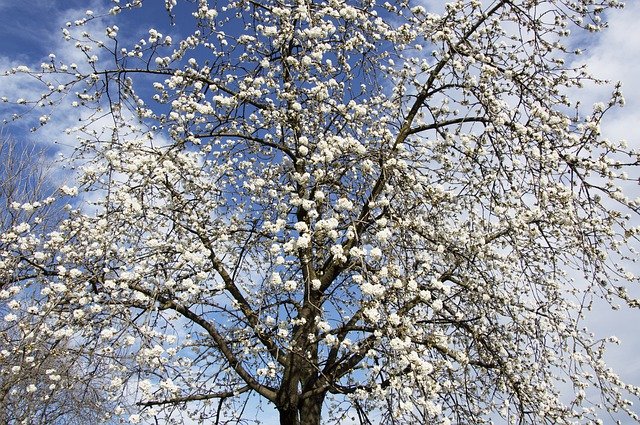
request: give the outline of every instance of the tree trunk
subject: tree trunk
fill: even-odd
[[[279,409],[280,425],[320,425],[322,414],[322,407],[325,396],[324,394],[318,396],[301,399],[297,408]]]
[[[321,421],[322,413],[322,407],[324,399],[324,394],[319,396],[306,398],[301,400],[299,408],[300,414],[300,425],[320,425]]]
[[[300,425],[300,422],[297,409],[278,409],[279,413],[280,425]]]

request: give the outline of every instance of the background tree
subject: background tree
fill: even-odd
[[[40,72],[18,66],[12,73],[28,73],[49,88],[39,99],[18,101],[37,109],[70,103],[82,110],[75,161],[81,191],[92,195],[92,206],[73,210],[55,232],[36,240],[17,235],[16,249],[2,252],[3,270],[33,270],[46,286],[43,301],[49,327],[80,343],[68,348],[69,356],[100,368],[96,376],[122,405],[113,413],[127,415],[130,421],[240,422],[255,415],[247,404],[255,395],[276,407],[282,424],[344,423],[351,417],[363,423],[488,423],[498,415],[510,423],[574,423],[595,420],[602,411],[622,411],[637,420],[627,396],[638,397],[638,388],[623,383],[602,361],[606,341],[596,339],[580,323],[595,297],[637,305],[625,288],[637,279],[622,267],[634,260],[638,229],[630,223],[640,204],[628,198],[619,186],[637,179],[638,152],[600,137],[599,124],[606,111],[624,101],[617,87],[609,100],[585,112],[570,95],[592,79],[581,66],[572,66],[569,34],[600,31],[604,10],[621,5],[616,1],[454,1],[432,11],[422,3],[233,1],[166,2],[170,23],[178,23],[179,36],[160,22],[140,39],[126,23],[143,21],[148,4],[115,2],[108,18],[89,11],[86,18],[68,24],[63,35],[86,55],[85,64],[44,63]],[[101,18],[107,22],[106,34],[76,33]],[[55,119],[55,114],[41,117],[42,125]]]
[[[47,325],[46,312],[40,315],[41,300],[39,296],[42,286],[38,280],[38,273],[32,266],[12,269],[16,261],[30,262],[34,259],[16,257],[7,262],[8,253],[16,253],[16,242],[22,238],[21,247],[26,247],[28,242],[55,229],[63,216],[61,205],[48,195],[53,194],[52,176],[55,172],[54,164],[48,159],[44,151],[29,143],[19,143],[9,136],[2,134],[0,138],[0,206],[0,245],[4,259],[0,281],[0,348],[0,423],[5,424],[83,424],[99,419],[103,412],[106,393],[78,378],[82,375],[80,364],[71,362],[67,352],[75,345],[62,333],[53,334]],[[14,284],[20,281],[22,288]]]

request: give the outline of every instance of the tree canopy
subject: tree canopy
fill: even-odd
[[[157,3],[113,0],[110,10],[90,12],[63,28],[63,36],[78,48],[75,64],[53,54],[38,70],[20,65],[7,73],[31,77],[45,89],[37,99],[11,99],[20,120],[29,120],[28,111],[41,115],[36,127],[55,123],[60,110],[78,115],[74,152],[67,160],[76,172],[77,187],[62,186],[56,194],[69,204],[58,228],[40,231],[17,221],[0,235],[0,299],[12,310],[3,321],[50,344],[65,339],[55,352],[84,371],[78,379],[104,391],[115,405],[103,421],[153,422],[242,423],[258,420],[256,400],[277,410],[281,424],[398,423],[480,424],[494,422],[559,424],[586,423],[608,412],[624,412],[637,421],[631,402],[640,389],[624,383],[602,360],[608,340],[595,337],[582,323],[595,298],[638,307],[628,289],[638,281],[626,268],[636,259],[638,200],[630,196],[638,177],[638,151],[600,136],[600,123],[608,110],[624,103],[619,86],[611,86],[611,97],[591,107],[580,106],[580,87],[597,81],[580,62],[579,43],[604,28],[605,11],[622,6],[616,0],[456,0],[442,5],[424,1],[314,0],[165,1],[166,14],[152,29],[141,26]],[[10,357],[29,367],[45,358],[31,344],[14,344],[0,352],[0,361]],[[12,203],[12,211],[37,214],[44,202]],[[25,390],[45,397],[56,390],[34,387]]]

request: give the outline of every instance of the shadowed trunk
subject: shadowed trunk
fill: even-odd
[[[279,413],[280,425],[299,425],[300,423],[298,415],[297,409],[278,409]]]
[[[318,313],[317,306],[323,304],[317,293],[310,293],[306,298],[308,303],[300,310],[300,317],[304,319],[303,324],[295,327],[292,346],[298,348],[289,352],[287,367],[284,371],[282,383],[277,395],[276,403],[280,417],[280,425],[320,425],[321,421],[323,403],[327,392],[314,393],[318,378],[318,335],[317,322]],[[309,335],[314,336],[310,341]]]
[[[299,407],[300,415],[300,425],[320,425],[321,421],[322,407],[325,395],[319,396],[306,398],[302,400]]]
[[[279,409],[280,425],[320,425],[322,414],[322,407],[325,396],[324,394],[319,396],[306,398],[299,401],[297,408],[296,407]]]

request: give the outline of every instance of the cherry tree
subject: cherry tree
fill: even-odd
[[[281,424],[360,423],[491,423],[585,423],[611,411],[639,419],[631,404],[640,389],[623,382],[603,361],[605,346],[617,339],[595,337],[582,323],[596,299],[637,307],[632,288],[637,280],[626,268],[635,260],[639,228],[633,226],[640,200],[629,197],[637,176],[638,151],[600,136],[600,123],[607,111],[624,103],[619,86],[611,86],[611,96],[592,107],[580,106],[580,87],[600,82],[581,66],[579,44],[602,29],[605,10],[622,6],[615,0],[455,0],[444,5],[421,1],[167,1],[165,19],[150,28],[140,26],[157,3],[114,0],[107,12],[91,12],[64,27],[63,36],[78,49],[82,62],[68,63],[52,54],[38,70],[23,65],[8,71],[9,77],[28,76],[46,88],[37,99],[5,99],[23,120],[42,110],[37,126],[53,124],[77,110],[76,147],[68,161],[77,169],[77,187],[62,187],[58,194],[69,202],[66,219],[53,231],[37,235],[25,228],[3,233],[0,266],[5,298],[18,296],[39,281],[38,308],[23,312],[22,326],[54,341],[55,335],[67,337],[64,356],[87,370],[81,380],[101,386],[118,405],[103,420],[223,423],[259,421],[259,409],[277,409]]]
[[[61,333],[54,335],[43,331],[42,320],[37,314],[40,301],[36,293],[45,286],[39,286],[35,275],[28,270],[7,279],[5,274],[8,264],[3,263],[3,278],[0,282],[0,348],[0,424],[15,423],[83,424],[94,419],[99,420],[107,407],[105,394],[100,387],[77,379],[83,371],[77,364],[70,363],[67,358],[70,341]],[[5,250],[15,250],[14,243],[19,236],[26,239],[52,231],[63,217],[62,207],[53,196],[52,178],[55,172],[53,163],[47,157],[45,152],[28,143],[19,143],[10,136],[0,135],[0,206],[0,229],[1,233],[0,248],[6,257]],[[17,278],[22,281],[32,280],[27,287],[19,287],[12,284]]]

